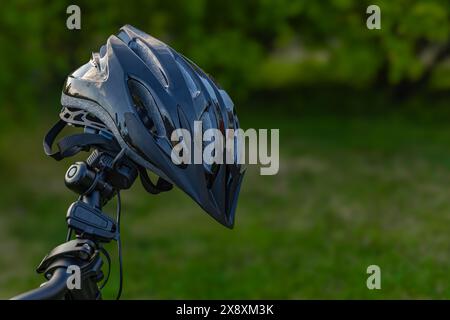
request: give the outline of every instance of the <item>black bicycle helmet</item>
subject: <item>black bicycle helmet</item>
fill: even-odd
[[[91,60],[71,74],[67,79],[64,86],[61,101],[63,107],[60,117],[66,123],[87,128],[105,137],[113,137],[131,160],[140,167],[150,170],[160,177],[158,188],[167,190],[169,183],[177,186],[188,194],[207,212],[218,221],[228,227],[233,228],[237,198],[245,169],[235,160],[233,164],[187,164],[177,165],[171,161],[171,152],[174,145],[170,139],[173,131],[178,128],[187,129],[194,137],[194,121],[202,121],[203,130],[210,128],[217,128],[225,135],[225,129],[239,129],[239,123],[231,100],[227,93],[196,65],[167,45],[130,25],[123,26],[117,35],[112,35],[98,53],[94,53]]]

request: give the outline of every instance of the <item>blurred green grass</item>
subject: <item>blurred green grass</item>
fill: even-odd
[[[63,175],[70,162],[56,163],[42,153],[42,137],[52,122],[47,116],[55,111],[64,77],[83,63],[123,24],[130,23],[164,41],[190,58],[216,78],[235,100],[243,127],[280,128],[281,165],[279,174],[273,177],[259,176],[257,167],[250,167],[244,182],[238,207],[236,227],[233,231],[221,227],[179,190],[154,197],[145,194],[139,185],[124,193],[123,239],[125,271],[125,298],[448,298],[449,240],[448,230],[450,215],[448,179],[450,168],[450,111],[448,107],[450,82],[448,1],[377,1],[382,10],[382,30],[367,30],[365,25],[367,1],[265,1],[237,2],[141,0],[126,10],[111,1],[78,1],[82,11],[82,30],[73,31],[66,28],[66,8],[72,1],[15,1],[4,2],[0,15],[0,64],[0,178],[0,298],[6,298],[36,286],[43,281],[33,270],[46,253],[65,238],[65,215],[67,207],[76,197],[64,188]],[[366,287],[366,267],[377,263],[382,269],[382,291],[369,291]],[[105,298],[113,298],[117,287],[117,267],[114,263],[113,275],[105,292]]]
[[[206,215],[198,206],[179,190],[154,197],[147,195],[138,184],[131,190],[123,193],[123,213],[122,228],[125,280],[123,298],[155,299],[174,298],[200,299],[205,298],[276,298],[319,299],[444,298],[449,297],[450,237],[448,230],[450,223],[450,127],[447,121],[423,121],[420,117],[411,119],[392,112],[381,113],[377,116],[292,113],[279,112],[275,104],[256,113],[250,108],[239,115],[243,127],[280,128],[281,161],[279,175],[260,177],[258,167],[250,167],[245,178],[238,206],[236,226],[232,231],[223,228]],[[12,129],[0,138],[0,161],[3,183],[0,189],[0,271],[0,298],[7,298],[41,284],[42,279],[33,270],[45,254],[65,238],[65,210],[76,197],[64,188],[63,175],[70,162],[57,163],[45,157],[41,149],[41,139],[51,121],[39,118],[40,125],[26,130]],[[366,288],[366,267],[372,264],[380,265],[382,272],[382,291],[371,291]],[[117,287],[117,263],[114,263],[111,280],[104,292],[105,298],[113,298]]]

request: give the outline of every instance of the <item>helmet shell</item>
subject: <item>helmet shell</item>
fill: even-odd
[[[204,130],[211,128],[219,129],[225,137],[226,129],[238,130],[239,125],[233,102],[226,92],[216,84],[214,80],[191,61],[162,42],[127,24],[120,29],[119,33],[108,38],[107,42],[93,58],[70,75],[64,85],[61,101],[63,107],[72,110],[82,110],[99,121],[99,127],[104,127],[113,135],[129,157],[136,163],[177,186],[189,195],[207,212],[218,221],[229,228],[233,227],[237,199],[245,168],[237,163],[237,154],[234,163],[229,164],[193,164],[178,165],[172,162],[170,154],[174,144],[170,139],[174,129],[186,129],[194,137],[194,121],[201,121]]]

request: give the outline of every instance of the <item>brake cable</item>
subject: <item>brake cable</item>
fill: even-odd
[[[121,210],[121,201],[120,192],[121,191],[117,190],[117,212],[116,221],[118,237],[117,240],[117,245],[119,261],[119,289],[117,295],[116,300],[119,300],[121,296],[123,284],[123,270],[122,251],[121,236],[120,232]]]
[[[110,276],[111,270],[111,259],[109,253],[102,247],[100,247],[99,251],[104,255],[107,261],[108,267],[108,272],[106,277],[102,284],[99,286],[99,290],[101,290],[104,288],[108,281]]]

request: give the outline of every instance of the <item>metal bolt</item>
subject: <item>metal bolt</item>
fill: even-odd
[[[83,251],[80,251],[80,255],[79,253],[81,259],[86,260],[88,259],[90,254],[91,254],[92,250],[91,246],[89,244],[85,243],[82,247],[87,250],[87,252]]]

